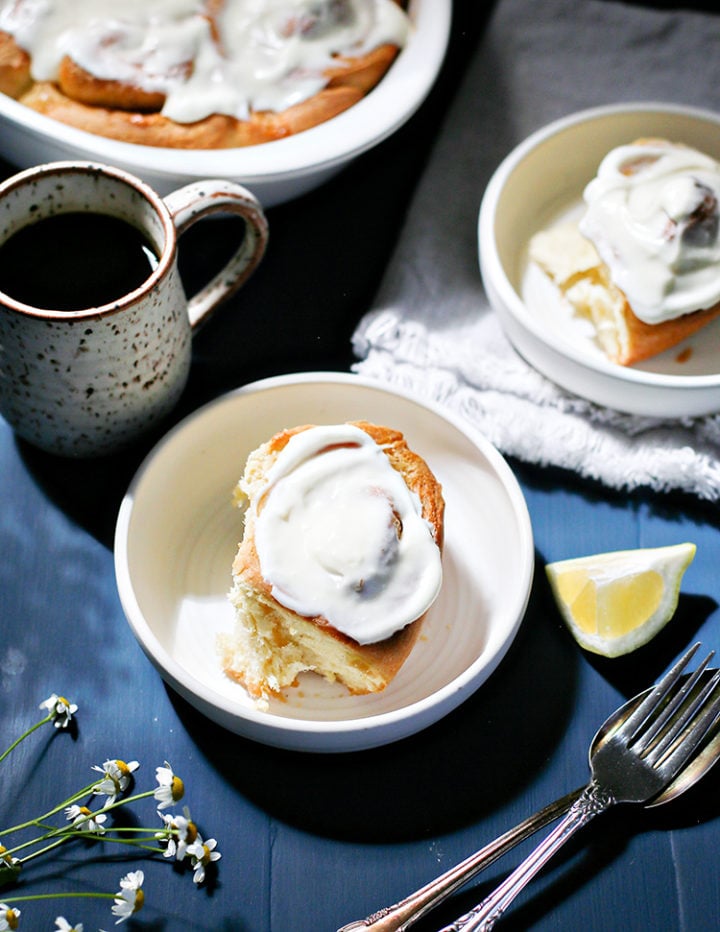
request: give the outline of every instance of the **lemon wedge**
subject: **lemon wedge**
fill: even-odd
[[[610,552],[546,564],[546,573],[554,596],[564,620],[578,643],[587,650],[608,657],[616,657],[632,652],[652,639],[671,619],[677,607],[682,577],[695,556],[696,546],[690,542],[671,546]]]

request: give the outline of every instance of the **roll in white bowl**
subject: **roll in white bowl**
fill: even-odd
[[[296,750],[327,752],[353,751],[386,744],[417,732],[442,718],[476,691],[496,669],[514,639],[524,615],[534,571],[533,536],[524,497],[508,465],[489,442],[450,415],[373,381],[336,373],[313,373],[268,379],[223,396],[184,420],[162,440],[139,470],[122,503],[116,527],[115,560],[117,584],[124,611],[137,640],[164,680],[201,713],[229,730],[265,744]],[[425,458],[443,486],[446,508],[442,590],[424,621],[419,641],[393,682],[381,693],[356,696],[314,674],[303,674],[298,688],[290,688],[266,710],[259,708],[242,687],[224,675],[216,650],[216,634],[232,630],[234,617],[226,595],[231,585],[231,565],[242,530],[242,514],[232,504],[232,493],[249,452],[280,429],[303,423],[329,424],[361,419],[384,423],[403,432],[410,447]]]
[[[584,187],[592,178],[607,151],[641,137],[658,137],[691,146],[720,160],[720,116],[706,110],[659,103],[639,103],[598,107],[565,117],[539,130],[515,148],[497,168],[485,192],[479,214],[478,235],[480,268],[487,295],[515,349],[536,369],[567,390],[593,402],[632,414],[669,418],[707,415],[720,410],[720,321],[715,321],[681,346],[630,368],[610,363],[596,343],[588,323],[575,317],[540,271],[528,264],[527,251],[531,236],[564,215],[580,211]]]

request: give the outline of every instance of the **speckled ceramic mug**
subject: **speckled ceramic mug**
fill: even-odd
[[[54,162],[18,173],[0,185],[0,248],[17,230],[59,213],[88,212],[121,218],[143,233],[157,256],[157,264],[140,286],[107,304],[69,311],[32,307],[0,291],[0,412],[20,436],[46,451],[69,456],[95,456],[117,451],[157,425],[175,405],[185,385],[190,367],[192,334],[224,300],[245,282],[262,258],[267,240],[267,225],[261,206],[250,192],[236,184],[216,179],[193,183],[162,198],[148,186],[122,169],[84,162]],[[177,238],[191,225],[210,214],[238,214],[245,220],[245,235],[235,254],[201,291],[187,299],[177,269]]]

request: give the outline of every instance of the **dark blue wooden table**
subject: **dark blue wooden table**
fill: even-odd
[[[93,778],[91,768],[109,758],[137,760],[136,789],[152,789],[155,767],[168,760],[186,783],[185,801],[205,837],[216,837],[222,858],[201,888],[165,860],[98,845],[73,844],[27,865],[19,884],[2,896],[72,891],[115,893],[119,878],[130,869],[145,871],[145,907],[125,927],[152,932],[215,930],[222,932],[330,932],[404,896],[548,802],[587,780],[587,747],[597,726],[623,700],[651,683],[694,638],[720,648],[718,508],[684,497],[614,493],[566,474],[512,462],[528,503],[536,544],[536,577],[526,617],[514,645],[493,677],[460,708],[426,731],[389,747],[344,755],[312,755],[273,749],[239,738],[211,724],[167,688],[142,653],[125,620],[115,586],[111,537],[121,496],[152,441],[122,455],[95,462],[66,461],[40,453],[19,441],[0,420],[0,751],[39,717],[38,704],[55,691],[79,703],[75,726],[64,732],[48,726],[28,738],[0,766],[0,829],[46,811]],[[458,6],[449,61],[429,102],[407,128],[319,191],[270,212],[272,239],[268,258],[250,285],[197,337],[191,380],[175,419],[231,388],[271,373],[349,367],[350,336],[378,284],[443,106],[450,99],[487,15],[469,3]],[[519,899],[502,925],[509,930],[624,930],[701,932],[719,927],[720,768],[681,800],[652,812],[629,808],[611,813],[585,830]],[[677,616],[652,644],[627,658],[609,661],[583,654],[561,624],[545,581],[543,563],[583,553],[684,541],[695,541],[698,554],[686,575]],[[90,929],[111,928],[110,900],[22,902],[21,929],[50,930],[59,914]],[[523,846],[414,928],[430,932],[469,908],[529,849]],[[132,805],[128,824],[159,825],[152,799]],[[200,243],[211,253],[223,241],[220,223]],[[326,259],[322,277],[308,257],[319,253]],[[188,282],[199,273],[189,257],[183,265]],[[385,222],[378,231],[376,204],[379,189]],[[364,263],[354,261],[358,242],[363,244]]]

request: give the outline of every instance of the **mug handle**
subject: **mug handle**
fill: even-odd
[[[250,191],[233,182],[218,179],[191,183],[169,194],[164,200],[179,236],[197,221],[213,214],[233,214],[241,216],[245,221],[245,234],[239,248],[222,269],[198,292],[188,300],[188,313],[192,329],[196,330],[204,324],[218,305],[241,287],[253,273],[263,257],[268,242],[268,224],[260,203]]]

